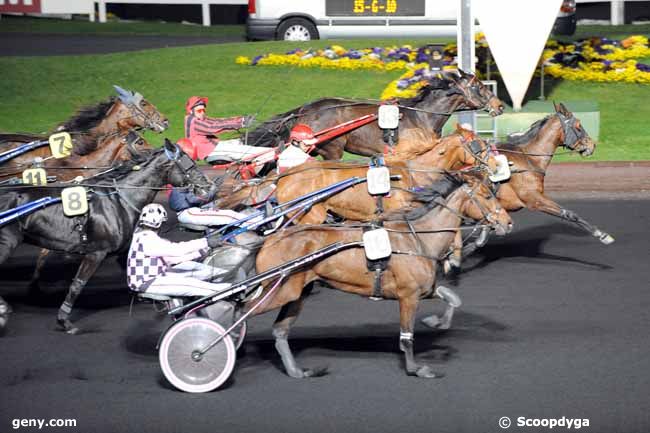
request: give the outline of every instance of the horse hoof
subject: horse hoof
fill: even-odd
[[[79,333],[80,329],[74,326],[69,320],[65,319],[58,319],[57,322],[58,326],[60,327],[62,331],[70,335],[75,335]]]
[[[415,374],[417,377],[431,379],[438,378],[442,378],[444,375],[441,373],[434,372],[430,367],[425,365],[420,367],[416,370]]]
[[[304,369],[303,372],[304,376],[302,377],[320,377],[325,376],[328,372],[328,367],[322,366],[324,367],[318,367],[310,369]]]
[[[421,323],[422,323],[426,326],[433,329],[438,329],[442,322],[441,321],[436,315],[431,315],[421,319]]]
[[[311,369],[298,369],[287,372],[290,377],[301,379],[301,378],[316,377],[324,376],[327,372],[327,367],[319,367]]]
[[[604,233],[599,237],[600,242],[606,245],[612,244],[615,240],[612,236],[606,233]]]

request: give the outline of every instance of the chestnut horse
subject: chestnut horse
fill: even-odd
[[[57,132],[64,131],[69,132],[73,139],[72,157],[77,157],[74,163],[66,162],[66,164],[96,165],[97,161],[91,156],[100,146],[115,142],[106,140],[112,136],[127,132],[131,130],[148,129],[159,133],[164,131],[168,126],[167,118],[139,94],[114,86],[118,94],[118,98],[113,98],[95,105],[83,108],[75,116],[56,128]],[[35,158],[39,157],[44,159],[50,156],[50,150],[47,145],[18,156],[1,165],[0,180],[13,176],[31,166]],[[46,136],[27,134],[0,134],[0,153],[10,150],[29,142],[39,140],[47,140]],[[59,160],[52,166],[60,166],[65,164]],[[89,157],[84,160],[83,156]]]
[[[400,312],[400,348],[405,354],[405,365],[407,374],[425,378],[437,377],[430,367],[416,362],[413,352],[413,336],[415,316],[420,299],[434,296],[437,264],[452,242],[461,224],[463,214],[488,223],[501,235],[511,230],[511,220],[489,189],[479,182],[472,188],[455,178],[446,176],[418,194],[415,199],[423,201],[424,206],[407,212],[402,210],[386,216],[384,226],[388,231],[393,253],[379,279],[382,298],[398,299]],[[282,308],[272,328],[276,346],[288,375],[299,378],[322,374],[325,370],[303,369],[298,366],[288,344],[289,332],[302,308],[304,299],[303,288],[315,281],[322,281],[334,288],[363,296],[376,295],[376,273],[368,270],[364,251],[358,247],[339,252],[320,261],[303,271],[289,275],[273,296],[255,314]],[[365,227],[344,225],[339,227],[317,226],[296,226],[267,238],[256,259],[257,272],[261,272],[336,242],[360,242]],[[445,289],[437,288],[435,294],[444,298]],[[243,306],[247,312],[254,304],[254,300]],[[451,314],[446,314],[447,319],[451,321]]]
[[[564,208],[544,194],[544,182],[546,171],[557,148],[561,146],[585,156],[589,156],[594,152],[595,144],[584,129],[578,119],[561,103],[555,106],[556,112],[533,124],[527,132],[502,144],[497,145],[498,151],[506,154],[511,164],[511,176],[509,180],[501,184],[498,191],[498,197],[503,206],[509,211],[515,211],[525,208],[543,212],[570,222],[585,230],[605,244],[613,243],[614,238],[586,221],[574,212]]]
[[[493,116],[503,113],[503,104],[476,76],[459,70],[458,74],[451,72],[442,74],[442,78],[433,78],[419,90],[414,98],[396,100],[402,114],[399,126],[400,134],[415,128],[440,138],[442,127],[454,112],[468,110],[486,110]],[[324,98],[303,105],[267,120],[248,134],[248,143],[257,146],[277,147],[282,142],[286,142],[290,131],[294,124],[301,123],[309,125],[315,132],[369,114],[376,114],[381,102],[338,98]],[[384,153],[385,147],[382,130],[373,122],[323,144],[317,148],[317,153],[330,161],[341,159],[344,151],[363,156],[370,156]]]
[[[386,164],[394,175],[402,175],[401,180],[394,182],[396,189],[384,201],[386,209],[397,209],[410,201],[409,189],[415,186],[426,185],[445,171],[457,170],[464,166],[496,168],[496,163],[489,152],[489,146],[474,133],[457,126],[457,132],[441,139],[418,130],[410,130],[408,136],[409,146],[404,146],[407,151],[386,157]],[[224,184],[220,190],[216,206],[220,208],[235,208],[240,205],[253,205],[266,198],[273,189],[273,184],[277,184],[277,198],[280,203],[299,197],[332,184],[356,176],[365,178],[368,167],[367,163],[360,163],[329,161],[310,161],[289,170],[281,175],[269,176],[262,181],[243,186],[239,184],[232,185]],[[375,199],[367,194],[366,185],[360,184],[316,204],[304,215],[297,220],[305,224],[315,224],[324,223],[328,209],[343,217],[355,220],[364,220],[372,218],[376,209]]]

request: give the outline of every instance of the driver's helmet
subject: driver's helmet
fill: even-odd
[[[165,209],[162,205],[156,203],[152,203],[145,206],[142,210],[140,215],[139,222],[142,225],[156,229],[161,227],[161,226],[167,219],[167,213]]]
[[[192,111],[192,109],[199,105],[203,105],[207,107],[209,99],[207,97],[197,96],[191,96],[187,101],[185,106],[186,112],[189,115]]]
[[[314,138],[314,133],[312,129],[308,125],[299,123],[294,126],[291,130],[289,138],[290,138],[290,141],[297,141],[302,142],[306,140],[310,140]]]

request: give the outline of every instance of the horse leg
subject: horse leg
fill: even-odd
[[[614,238],[606,232],[602,231],[595,226],[593,226],[574,212],[563,208],[561,206],[545,196],[541,193],[535,193],[532,198],[532,200],[528,206],[528,209],[537,210],[573,223],[584,230],[588,232],[595,237],[601,242],[606,245],[610,244],[614,242]]]
[[[435,295],[444,301],[447,305],[446,309],[441,318],[435,315],[431,315],[422,319],[421,322],[430,328],[444,330],[450,329],[455,309],[460,307],[462,304],[460,297],[452,290],[444,286],[438,286],[435,291]]]
[[[57,324],[67,333],[73,335],[79,333],[79,328],[75,327],[69,319],[75,302],[88,281],[92,276],[107,255],[107,251],[98,251],[85,255],[75,276],[70,287],[67,295],[59,310],[57,318]]]
[[[327,368],[305,369],[301,368],[296,362],[288,343],[288,338],[291,326],[295,323],[298,315],[302,309],[303,303],[303,297],[288,303],[282,307],[278,316],[273,326],[273,335],[275,338],[275,347],[281,357],[283,364],[288,375],[294,378],[316,377],[326,374]]]
[[[416,293],[412,296],[399,298],[400,316],[400,349],[405,353],[405,366],[407,374],[423,378],[431,378],[442,377],[442,375],[433,371],[428,365],[418,364],[415,360],[413,351],[414,337],[413,333],[414,327],[415,315],[417,308],[418,299]]]
[[[0,264],[4,263],[15,249],[22,241],[23,237],[16,224],[12,224],[0,230]],[[12,311],[11,307],[4,299],[0,297],[0,331],[2,331],[6,326],[9,316]]]
[[[43,248],[40,251],[37,259],[35,268],[31,279],[29,285],[30,293],[35,294],[39,294],[39,281],[41,272],[51,251]]]
[[[9,316],[11,312],[11,308],[1,296],[0,298],[0,332],[5,328],[9,318]]]
[[[460,269],[463,253],[463,245],[462,234],[460,230],[458,230],[454,238],[454,241],[452,245],[450,257],[444,261],[443,266],[444,273],[446,274],[450,273],[452,269],[456,270]]]

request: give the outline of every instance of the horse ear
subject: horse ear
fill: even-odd
[[[560,109],[563,113],[568,115],[569,113],[569,111],[563,103],[560,103]]]
[[[116,85],[113,85],[113,86],[117,93],[120,100],[124,101],[122,102],[127,102],[130,97],[132,96],[130,92]]]
[[[553,105],[556,113],[560,112],[560,108],[559,107],[555,102],[556,101],[553,101]]]

